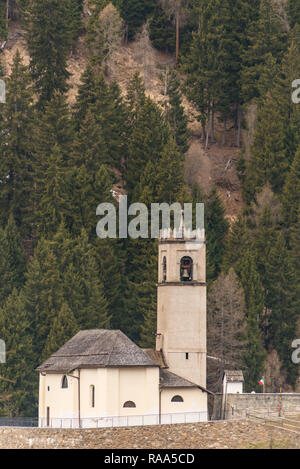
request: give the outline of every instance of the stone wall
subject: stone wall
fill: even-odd
[[[246,418],[248,413],[267,412],[279,412],[279,405],[280,409],[281,415],[297,412],[300,414],[300,393],[258,393],[254,394],[250,393],[244,393],[242,394],[227,394],[225,402],[223,400],[223,395],[219,394],[215,396],[212,416],[212,420],[225,419]]]
[[[237,421],[232,420],[215,422],[139,427],[126,427],[82,430],[26,428],[6,427],[0,427],[0,449],[65,449],[130,449],[219,449],[284,447],[285,448],[299,448],[300,443],[299,434],[287,431],[259,423],[241,420]]]

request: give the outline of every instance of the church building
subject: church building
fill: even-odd
[[[157,329],[155,349],[141,349],[119,330],[83,330],[78,333],[36,369],[40,372],[39,399],[39,426],[44,427],[85,428],[117,425],[138,425],[203,421],[207,420],[206,357],[206,250],[205,241],[193,240],[177,236],[175,231],[162,232],[159,242],[157,300]]]

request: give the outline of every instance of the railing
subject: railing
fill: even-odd
[[[0,428],[1,426],[5,426],[9,427],[11,426],[20,427],[38,427],[38,421],[39,423],[38,417],[0,417]]]
[[[208,413],[204,411],[202,412],[178,413],[145,415],[117,416],[79,418],[78,417],[72,418],[39,418],[39,427],[46,428],[101,428],[112,427],[135,426],[140,426],[155,425],[206,422],[208,420]]]

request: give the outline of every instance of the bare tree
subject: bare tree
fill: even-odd
[[[237,369],[242,367],[242,359],[246,344],[244,336],[246,325],[244,297],[244,292],[233,269],[231,269],[227,275],[221,274],[217,280],[213,283],[208,295],[208,316],[207,349],[208,353],[207,368],[207,372],[208,388],[214,392],[220,392],[221,390],[223,373],[225,369]]]
[[[92,31],[92,39],[90,42],[92,53],[95,58],[100,60],[105,66],[112,55],[119,47],[124,36],[124,24],[117,9],[110,3],[102,10],[101,10],[98,16],[97,21],[93,22],[91,29]]]

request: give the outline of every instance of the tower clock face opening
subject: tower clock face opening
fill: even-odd
[[[189,282],[193,280],[193,262],[192,258],[188,256],[185,256],[181,259],[180,264],[180,280],[183,282]]]

